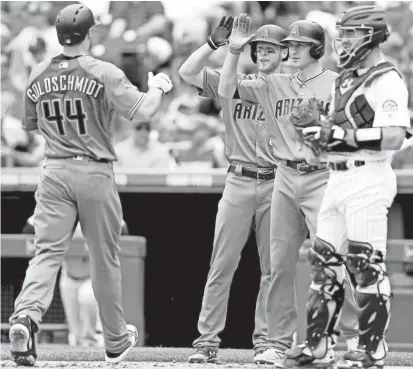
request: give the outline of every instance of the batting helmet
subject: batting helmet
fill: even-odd
[[[317,60],[321,58],[324,54],[325,50],[325,33],[323,28],[318,24],[314,22],[305,20],[299,20],[292,23],[288,30],[288,37],[284,38],[281,42],[286,44],[290,41],[295,41],[300,42],[311,43],[310,54],[311,57]]]
[[[257,54],[256,56],[257,44],[259,42],[264,42],[283,47],[285,47],[285,45],[281,43],[281,40],[286,37],[286,31],[280,27],[275,25],[264,25],[257,30],[256,34],[256,38],[250,42],[251,48],[251,58],[254,63],[258,62],[257,61]]]
[[[81,43],[85,38],[89,29],[95,25],[100,24],[94,18],[92,11],[87,6],[79,4],[73,4],[62,9],[58,14],[56,18],[56,27],[59,43],[64,46],[72,46]]]
[[[355,62],[363,60],[370,52],[374,47],[387,40],[390,33],[388,28],[384,10],[373,6],[357,6],[349,9],[340,16],[336,23],[336,27],[341,36],[336,38],[335,37],[333,45],[335,50],[339,57],[338,66],[348,68],[353,66]],[[346,38],[345,44],[343,44],[344,39],[342,31],[355,31],[357,30],[365,30],[366,34],[360,37]],[[352,45],[349,46],[349,41],[353,41]]]

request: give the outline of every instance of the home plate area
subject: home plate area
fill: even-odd
[[[193,348],[142,347],[136,347],[130,352],[125,361],[116,365],[116,368],[188,368],[212,368],[216,367],[227,368],[257,369],[258,366],[253,363],[253,351],[242,349],[219,349],[219,364],[191,364],[187,363],[188,357],[194,352]],[[113,367],[113,365],[104,363],[104,354],[103,350],[94,348],[74,348],[64,345],[49,344],[51,345],[39,345],[37,350],[38,354],[37,368],[98,368]],[[385,368],[397,369],[402,368],[413,368],[413,352],[393,352],[388,355]],[[9,344],[2,344],[1,351],[1,368],[16,368],[16,365],[11,361]],[[337,352],[337,358],[340,358],[343,352]]]

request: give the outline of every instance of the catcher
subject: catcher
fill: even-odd
[[[400,149],[410,123],[407,88],[400,74],[392,64],[384,60],[380,52],[379,45],[387,40],[389,33],[384,11],[373,6],[360,6],[348,10],[337,21],[336,25],[339,35],[334,41],[335,49],[339,57],[339,67],[345,68],[334,83],[329,116],[323,119],[318,112],[317,105],[313,100],[310,108],[295,112],[291,119],[299,135],[312,150],[318,153],[322,162],[327,162],[330,168],[330,174],[318,217],[317,237],[309,255],[313,276],[307,307],[307,336],[304,344],[286,352],[285,366],[290,367],[310,365],[328,355],[328,347],[335,342],[335,328],[342,309],[345,294],[343,283],[345,267],[351,273],[356,289],[355,296],[359,306],[358,320],[360,341],[357,349],[348,351],[337,364],[337,368],[383,368],[388,349],[385,336],[389,324],[391,288],[385,265],[387,234],[387,213],[397,192],[397,180],[389,161],[392,151]],[[348,242],[348,251],[341,249],[344,242]]]

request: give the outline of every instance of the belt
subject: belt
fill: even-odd
[[[347,160],[349,161],[333,162],[329,163],[329,168],[336,171],[342,171],[358,167],[364,166],[366,163],[365,161],[351,160]]]
[[[84,160],[90,160],[101,163],[107,163],[111,162],[107,159],[96,159],[89,156],[83,155],[76,155],[78,156],[62,157],[46,157],[49,159],[53,159],[53,160],[57,159],[70,160],[75,160],[79,161]]]
[[[241,165],[235,165],[231,164],[229,167],[228,172],[238,175],[260,180],[260,181],[264,181],[271,180],[275,178],[275,167],[273,168],[258,168],[257,170],[249,169]]]
[[[325,169],[328,167],[325,163],[315,166],[307,164],[305,161],[293,161],[282,159],[278,159],[276,160],[288,167],[294,169],[301,174],[306,174]]]

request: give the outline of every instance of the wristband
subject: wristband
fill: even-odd
[[[210,35],[207,40],[208,45],[214,50],[217,50],[219,46],[216,46],[213,41]]]
[[[360,128],[355,131],[355,142],[359,148],[380,151],[381,149],[381,144],[383,136],[382,129],[381,127],[375,127],[373,128]]]

